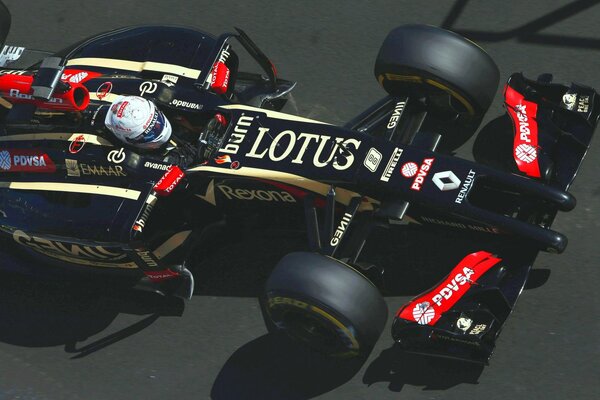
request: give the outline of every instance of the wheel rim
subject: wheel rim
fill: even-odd
[[[318,314],[296,309],[289,309],[279,314],[278,321],[274,321],[277,326],[293,339],[304,343],[318,352],[332,356],[346,357],[350,357],[358,355],[360,351],[357,341],[354,337],[350,339],[333,324],[329,319],[325,318]]]

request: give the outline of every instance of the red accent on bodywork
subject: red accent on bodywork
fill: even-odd
[[[220,164],[231,163],[232,161],[229,155],[223,155],[216,158],[215,157],[215,162],[216,164]]]
[[[70,87],[67,91],[62,93],[58,92],[53,93],[52,98],[48,101],[36,99],[31,96],[34,77],[30,75],[19,75],[8,74],[0,76],[0,94],[8,101],[12,103],[24,103],[33,104],[40,108],[45,109],[65,111],[82,111],[89,105],[89,93],[86,87],[78,83],[69,83]]]
[[[414,299],[410,302],[399,309],[396,316],[405,320],[433,326],[443,314],[452,308],[458,301],[477,281],[480,277],[492,267],[499,263],[501,259],[494,256],[490,253],[485,251],[480,251],[468,255],[459,263],[441,283],[432,289]],[[419,322],[415,317],[415,308],[425,302],[429,304],[425,313],[429,314],[429,318],[425,321]]]
[[[212,90],[219,94],[223,94],[227,92],[229,82],[230,72],[229,68],[222,62],[218,62],[213,66],[211,85]]]
[[[83,135],[78,135],[76,138],[71,141],[69,147],[69,151],[71,154],[75,154],[82,150],[86,142],[85,140],[85,136]]]
[[[289,185],[279,182],[261,179],[258,180],[266,183],[273,186],[285,191],[291,194],[295,198],[299,199],[303,199],[310,193],[306,191],[293,186]],[[326,205],[326,201],[321,197],[315,197],[314,202],[314,206],[318,208],[322,208]]]
[[[177,277],[181,274],[176,272],[169,269],[164,269],[166,270],[156,271],[144,271],[144,273],[151,281],[155,282],[159,282]]]
[[[161,178],[155,185],[153,189],[157,195],[162,196],[169,196],[185,176],[185,174],[178,166],[174,165],[169,168]]]
[[[507,85],[505,88],[505,102],[507,111],[513,123],[514,128],[513,157],[519,170],[529,176],[538,178],[541,177],[538,156],[539,151],[538,146],[538,125],[536,120],[538,107],[536,103],[525,100],[523,95]]]
[[[82,84],[91,79],[97,78],[103,74],[97,72],[89,71],[78,69],[65,69],[61,77],[61,80],[70,84]]]

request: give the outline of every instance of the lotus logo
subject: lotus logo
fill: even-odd
[[[10,153],[7,151],[1,151],[0,154],[0,168],[3,170],[10,170],[12,165],[11,164],[11,160]]]

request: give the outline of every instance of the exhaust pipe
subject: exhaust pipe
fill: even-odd
[[[32,86],[35,77],[31,75],[25,75],[5,74],[0,77],[0,95],[4,97],[8,102],[15,104],[21,103],[34,104],[37,108],[50,110],[65,111],[83,111],[89,104],[90,99],[88,89],[81,84],[75,83],[64,84],[65,90],[56,89],[49,100],[37,98],[32,95],[33,91]]]

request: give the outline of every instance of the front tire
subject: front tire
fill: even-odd
[[[324,354],[334,357],[363,357],[369,354],[384,329],[388,312],[387,306],[378,289],[358,271],[340,261],[317,254],[300,252],[286,255],[278,264],[268,280],[262,306],[267,327],[270,331],[283,332],[293,339],[303,343]]]
[[[405,25],[392,30],[383,42],[376,60],[374,72],[378,81],[388,93],[394,96],[409,96],[427,99],[428,106],[435,110],[436,114],[446,119],[439,125],[439,131],[442,135],[442,148],[453,149],[461,145],[474,134],[495,96],[499,81],[499,69],[489,55],[479,46],[456,33],[432,26],[422,25]]]

